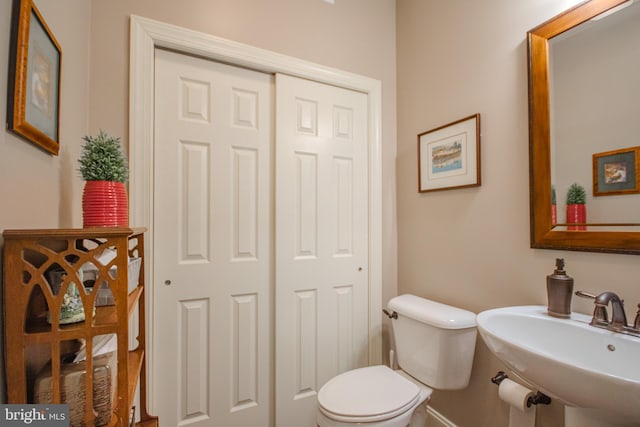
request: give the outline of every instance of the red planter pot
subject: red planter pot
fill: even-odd
[[[120,182],[106,181],[86,181],[83,193],[83,227],[128,227],[128,199],[125,184]]]
[[[586,206],[583,204],[571,204],[567,205],[566,214],[566,220],[567,224],[586,223]],[[569,225],[567,230],[586,230],[586,225]]]
[[[551,207],[551,216],[552,224],[554,227],[557,223],[557,207],[554,203]]]

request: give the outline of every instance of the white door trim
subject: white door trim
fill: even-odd
[[[129,149],[130,173],[129,190],[131,223],[137,226],[146,226],[149,230],[146,247],[145,277],[148,284],[154,285],[153,268],[153,172],[154,110],[154,50],[157,46],[269,73],[281,73],[363,92],[368,95],[369,189],[369,364],[379,364],[382,360],[382,250],[382,243],[381,122],[381,81],[331,68],[277,53],[150,19],[132,15],[130,21]],[[153,349],[153,306],[147,308],[147,338],[148,348]],[[153,411],[154,398],[153,377],[148,375],[150,404]],[[147,357],[149,371],[153,373],[154,359],[152,350]],[[153,301],[153,286],[147,286],[146,303]]]

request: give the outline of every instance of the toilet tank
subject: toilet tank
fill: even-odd
[[[468,384],[472,367],[476,337],[476,315],[469,311],[428,300],[412,295],[406,294],[391,299],[388,304],[388,309],[397,313],[397,318],[392,320],[392,324],[396,347],[397,362],[402,370],[423,383],[435,389],[452,390],[465,388]]]

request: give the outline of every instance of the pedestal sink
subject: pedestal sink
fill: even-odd
[[[591,316],[572,312],[570,319],[561,319],[548,316],[546,306],[519,306],[500,308],[481,312],[477,317],[478,331],[490,350],[507,365],[511,373],[533,388],[561,401],[570,407],[567,411],[567,418],[580,419],[583,426],[585,420],[598,420],[594,425],[621,426],[640,426],[640,338],[597,328],[590,325]],[[566,426],[572,425],[567,419]]]

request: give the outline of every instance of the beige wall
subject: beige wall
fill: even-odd
[[[192,0],[188,2],[169,0],[95,0],[35,0],[62,47],[63,55],[60,157],[51,156],[6,132],[0,138],[0,198],[3,202],[0,217],[0,228],[81,227],[81,195],[83,182],[77,177],[76,163],[83,135],[103,129],[111,134],[120,136],[127,145],[128,125],[129,15],[134,14],[162,21],[381,80],[383,88],[382,122],[383,194],[383,265],[384,301],[396,293],[395,158],[396,120],[395,67],[395,3],[391,0],[338,0],[334,6],[319,0]],[[6,81],[11,2],[5,0],[0,6],[0,81]],[[0,84],[0,115],[5,116],[5,86]]]
[[[81,193],[83,183],[77,175],[75,161],[80,149],[82,136],[87,132],[88,113],[89,49],[88,40],[90,24],[90,3],[84,0],[35,0],[36,5],[62,48],[62,74],[60,106],[60,156],[53,156],[41,150],[34,145],[4,130],[0,134],[0,229],[75,227],[81,226]],[[6,89],[10,35],[11,1],[1,1],[0,6],[0,92],[0,117],[6,118]],[[0,384],[4,383],[4,366],[0,359]],[[4,387],[0,387],[0,402],[4,402]]]
[[[500,0],[465,1],[407,0],[386,0],[337,0],[333,6],[318,0],[242,0],[193,0],[188,3],[165,0],[112,1],[58,0],[35,0],[64,49],[61,118],[61,156],[53,157],[4,131],[0,139],[0,228],[81,226],[80,205],[81,184],[74,169],[82,135],[102,129],[126,139],[128,131],[128,15],[136,14],[379,79],[383,82],[383,260],[384,300],[395,293],[397,276],[400,293],[409,292],[476,311],[505,305],[546,303],[545,276],[551,272],[555,256],[565,257],[569,274],[576,278],[576,288],[597,292],[607,289],[619,292],[628,302],[628,317],[632,317],[634,304],[640,301],[640,288],[634,279],[640,276],[640,266],[633,256],[533,250],[529,247],[527,108],[525,31],[571,5],[569,0],[543,0],[535,2]],[[417,194],[416,134],[477,112],[482,114],[482,152],[483,184],[479,188]],[[507,426],[508,407],[497,399],[497,390],[488,380],[502,366],[479,340],[470,388],[459,392],[435,392],[432,405],[461,426]],[[8,2],[1,2],[0,13],[0,81],[6,81],[10,8]],[[560,405],[539,409],[540,425],[562,426]],[[395,202],[398,206],[398,258],[396,274]],[[589,301],[574,301],[574,310],[590,312]],[[397,52],[397,159],[396,154],[396,48]],[[6,102],[0,102],[0,115],[5,116]],[[4,100],[6,87],[0,84],[0,100]]]
[[[636,256],[529,249],[528,112],[527,93],[526,32],[576,2],[552,0],[527,1],[497,0],[467,1],[397,0],[397,71],[398,115],[397,176],[398,231],[398,286],[400,294],[408,292],[478,312],[486,309],[510,305],[546,304],[545,276],[552,271],[555,257],[565,257],[569,274],[575,278],[575,288],[597,293],[606,289],[617,292],[627,300],[627,316],[633,318],[636,304],[640,301],[640,265]],[[417,190],[416,134],[475,113],[480,113],[482,121],[482,187],[420,194]],[[490,354],[479,338],[471,384],[467,390],[455,392],[435,392],[432,405],[461,427],[499,427],[508,425],[508,406],[497,398],[497,387],[490,383],[490,377],[505,367]],[[562,426],[562,406],[554,405],[538,409],[538,426]],[[574,299],[573,310],[590,313],[592,302]]]
[[[51,30],[62,47],[62,74],[60,108],[60,156],[53,156],[13,134],[6,131],[0,133],[0,196],[3,205],[0,211],[0,225],[1,229],[14,228],[35,228],[81,226],[80,198],[75,197],[81,190],[82,182],[77,176],[75,163],[81,142],[81,138],[86,132],[88,114],[87,110],[88,92],[88,45],[90,4],[83,0],[36,0],[36,4]],[[6,87],[8,66],[11,2],[5,1],[0,4],[0,80],[0,114],[3,120],[6,116]]]
[[[102,128],[113,134],[121,135],[126,144],[128,128],[128,100],[129,16],[133,14],[195,30],[380,80],[383,87],[382,114],[383,250],[383,302],[396,294],[397,267],[396,262],[395,171],[396,106],[395,81],[395,2],[391,0],[338,0],[332,5],[320,0],[279,0],[267,2],[263,0],[193,0],[187,3],[170,0],[112,0],[92,2],[90,130]]]

